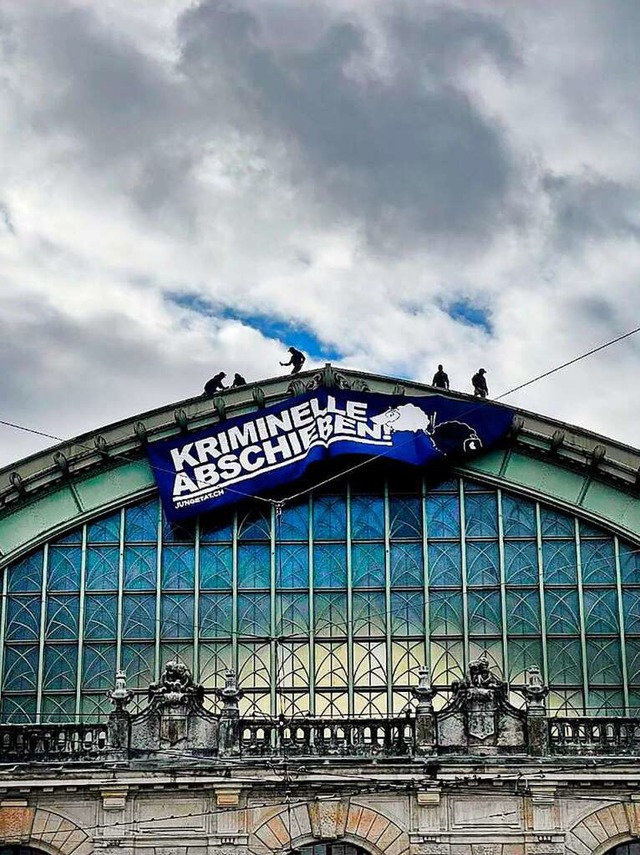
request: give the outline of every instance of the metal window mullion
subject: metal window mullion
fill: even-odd
[[[200,680],[200,579],[200,518],[197,517],[195,527],[194,552],[194,609],[193,613],[194,617],[193,630],[193,674],[194,678],[198,683]]]
[[[270,649],[270,670],[271,674],[270,699],[270,714],[275,717],[278,713],[278,649],[276,615],[276,514],[275,507],[271,505],[270,526]]]
[[[43,572],[41,596],[41,607],[39,633],[39,646],[36,691],[36,723],[40,723],[42,712],[42,700],[44,673],[44,655],[46,620],[47,592],[49,553],[49,545],[45,544],[43,550]]]
[[[9,568],[8,566],[3,569],[2,588],[2,600],[0,612],[0,706],[2,701],[4,681],[4,661],[8,604],[8,586]]]
[[[123,619],[124,577],[125,532],[125,511],[123,507],[120,512],[119,545],[118,570],[117,608],[116,625],[116,671],[122,670]]]
[[[313,517],[313,499],[311,493],[308,502],[308,580],[309,602],[309,710],[311,715],[315,715],[316,706],[315,687],[316,676],[315,661],[315,612],[314,589],[314,561],[313,546],[314,540]]]
[[[535,505],[536,521],[536,539],[538,571],[538,580],[540,607],[542,655],[543,659],[541,664],[544,682],[548,687],[549,683],[548,650],[547,645],[547,628],[544,577],[544,568],[540,505],[537,501]]]
[[[574,536],[576,553],[577,580],[579,604],[580,638],[582,661],[583,687],[583,693],[585,714],[589,715],[589,685],[587,664],[586,624],[585,619],[584,598],[580,541],[579,526],[579,521],[576,517],[574,520]]]
[[[83,662],[84,630],[85,597],[86,585],[87,536],[87,526],[83,524],[82,531],[81,560],[78,623],[77,671],[76,682],[75,714],[77,720],[79,719],[81,706],[81,693]]]
[[[462,597],[463,641],[463,673],[466,674],[469,660],[469,632],[468,609],[467,571],[466,548],[466,516],[464,498],[465,499],[463,478],[459,479],[460,529],[461,563]]]
[[[628,670],[626,650],[626,640],[624,614],[624,608],[622,592],[622,582],[619,547],[619,540],[617,536],[614,536],[614,551],[618,610],[619,628],[620,650],[623,684],[624,710],[626,715],[630,715],[629,687],[628,682]]]
[[[385,628],[387,683],[387,713],[393,713],[393,668],[392,645],[391,608],[390,553],[390,511],[388,482],[385,478],[384,489],[384,539],[385,561]]]
[[[351,485],[348,483],[346,496],[347,506],[346,533],[347,561],[346,569],[347,573],[346,613],[347,647],[347,692],[348,716],[354,715],[354,660],[353,637],[353,576],[352,553],[352,516]]]
[[[510,674],[508,652],[507,619],[506,590],[506,575],[505,560],[504,537],[504,526],[502,502],[502,490],[497,488],[498,518],[498,540],[499,562],[500,593],[501,605],[502,639],[503,671],[503,679],[509,686],[510,682]]]
[[[426,482],[422,478],[422,536],[423,558],[423,576],[424,598],[424,624],[425,628],[424,637],[425,666],[431,671],[430,645],[430,610],[429,587],[429,567],[428,544],[428,528],[427,505]]]
[[[160,655],[161,649],[161,605],[162,583],[162,547],[163,543],[162,534],[162,511],[159,501],[158,504],[157,536],[156,545],[157,549],[156,568],[156,591],[155,614],[155,654],[154,677],[155,681],[159,680],[161,669]]]
[[[239,678],[239,655],[238,632],[238,517],[237,511],[233,513],[232,536],[232,636],[231,640],[232,650],[232,666]]]

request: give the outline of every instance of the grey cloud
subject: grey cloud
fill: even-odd
[[[514,174],[500,129],[486,119],[450,76],[450,56],[464,57],[471,43],[503,60],[512,57],[507,36],[495,25],[474,14],[463,20],[444,10],[418,28],[400,17],[386,23],[389,48],[393,53],[395,69],[391,75],[371,75],[364,81],[352,69],[369,61],[368,33],[356,20],[330,22],[312,44],[275,46],[264,37],[259,16],[210,0],[187,12],[181,24],[182,70],[199,90],[203,105],[208,99],[212,115],[218,115],[232,102],[231,115],[241,107],[244,115],[237,117],[249,129],[287,148],[293,181],[306,187],[320,200],[360,219],[373,240],[419,240],[429,233],[472,238],[486,236],[503,215]],[[440,42],[446,38],[453,45],[447,53]]]
[[[574,176],[547,174],[542,180],[542,187],[549,198],[554,224],[552,232],[557,248],[563,252],[572,251],[586,240],[595,238],[620,237],[640,238],[640,189],[630,184],[624,185],[600,175],[586,173],[581,176]]]

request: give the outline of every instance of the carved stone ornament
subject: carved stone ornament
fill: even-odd
[[[501,750],[510,751],[524,748],[526,736],[525,714],[508,703],[507,684],[491,672],[486,655],[469,663],[467,675],[461,680],[452,682],[452,700],[437,715],[437,726],[440,745],[448,749],[469,750],[473,747],[491,753]]]
[[[201,705],[204,697],[204,687],[194,683],[190,670],[186,665],[175,660],[167,663],[158,682],[150,684],[149,691],[149,698],[151,706],[155,708],[164,707],[192,707]]]
[[[309,804],[309,814],[312,828],[313,836],[319,840],[330,840],[340,838],[344,835],[348,809],[347,803],[340,799],[317,799]]]
[[[126,687],[126,672],[121,670],[116,673],[115,682],[115,686],[113,690],[107,692],[107,696],[114,707],[114,712],[119,713],[123,712],[125,708],[129,703],[133,696],[134,692]]]

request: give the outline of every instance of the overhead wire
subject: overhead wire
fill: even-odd
[[[492,401],[499,401],[510,395],[587,358],[592,355],[609,347],[640,332],[639,326],[579,355],[536,376],[490,399],[482,399],[456,415],[459,419],[481,408]],[[414,441],[412,437],[404,441],[396,444],[394,448],[389,448],[319,482],[314,485],[292,494],[282,501],[287,503],[362,468],[379,459],[387,456],[391,451],[404,446]]]

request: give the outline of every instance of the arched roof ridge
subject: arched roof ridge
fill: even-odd
[[[446,392],[416,381],[327,366],[295,376],[275,377],[226,391],[213,399],[200,395],[148,411],[83,434],[0,469],[0,566],[42,541],[88,519],[149,494],[155,489],[144,451],[146,442],[193,430],[282,401],[306,387],[332,385],[387,394],[423,395],[442,394],[473,406],[474,397],[461,392]],[[640,539],[640,504],[637,500],[640,451],[587,430],[516,408],[512,408],[515,414],[511,435],[504,448],[473,459],[458,470],[499,486],[507,486],[535,498],[543,497],[562,507],[578,511],[597,522],[601,517],[619,532]]]

